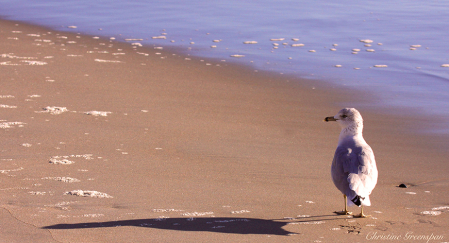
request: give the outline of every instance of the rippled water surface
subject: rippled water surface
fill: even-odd
[[[0,15],[7,19],[20,20],[47,26],[55,29],[118,38],[142,38],[141,44],[175,46],[192,55],[223,59],[251,65],[255,68],[329,81],[337,85],[343,85],[370,92],[380,98],[371,105],[416,108],[414,112],[421,114],[436,114],[449,119],[449,67],[441,66],[449,63],[449,1],[410,1],[390,0],[368,1],[321,1],[275,0],[243,1],[239,0],[217,1],[183,0],[155,1],[82,0],[72,1],[40,0],[0,0]],[[155,39],[151,37],[165,35],[167,39]],[[247,41],[258,42],[254,44],[243,44]],[[239,58],[231,57],[233,55],[244,56]],[[75,25],[76,29],[66,28]]]

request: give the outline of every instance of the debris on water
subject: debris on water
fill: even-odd
[[[373,40],[367,39],[364,39],[360,40],[360,42],[367,43],[368,44],[373,42]]]

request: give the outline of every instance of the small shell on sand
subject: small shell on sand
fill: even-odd
[[[113,112],[103,111],[87,111],[89,112],[84,112],[84,114],[95,116],[105,116],[103,117],[107,116],[107,115],[112,113]]]
[[[335,67],[340,68],[343,66],[341,65],[335,65]]]
[[[270,39],[270,41],[282,41],[286,39],[284,38],[274,38]]]
[[[166,36],[153,36],[152,39],[166,39]]]
[[[290,40],[295,41],[299,41],[299,38],[293,38]]]
[[[76,26],[68,26],[68,28],[75,29],[78,27]]]
[[[301,47],[305,45],[301,43],[297,44],[293,44],[290,46],[295,47]]]
[[[449,67],[449,64],[442,64],[441,67]]]
[[[422,46],[420,45],[411,45],[410,47],[414,48],[418,48]]]
[[[221,41],[222,40],[213,40],[213,42],[217,43]]]
[[[309,52],[316,52],[316,50],[309,50]]]
[[[374,65],[374,67],[379,68],[385,68],[389,66],[385,65]]]
[[[361,50],[359,49],[352,49],[353,52],[359,52]]]
[[[256,44],[259,42],[255,41],[245,41],[242,43],[247,44]]]
[[[375,50],[373,49],[368,49],[365,51],[370,52],[375,52]]]
[[[64,195],[71,195],[85,197],[102,198],[113,198],[113,197],[105,193],[100,192],[96,191],[84,190],[72,190],[74,191],[65,192]]]
[[[245,55],[235,54],[233,55],[229,55],[232,57],[238,58],[245,57]]]
[[[125,39],[125,41],[143,41],[143,39],[137,39],[133,38],[135,39]],[[154,37],[153,36],[153,38],[154,38]]]
[[[337,49],[333,48],[331,48],[330,51],[337,51]]]

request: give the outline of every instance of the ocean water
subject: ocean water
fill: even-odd
[[[266,70],[329,82],[334,85],[348,87],[375,95],[375,99],[367,104],[347,104],[355,106],[371,107],[398,108],[412,115],[425,116],[435,115],[437,120],[449,120],[449,67],[444,67],[449,61],[449,1],[413,1],[405,0],[351,1],[347,0],[335,1],[329,0],[315,1],[287,0],[219,0],[153,0],[149,1],[139,0],[122,1],[118,0],[79,0],[75,1],[47,0],[0,0],[0,16],[5,19],[18,20],[41,25],[60,30],[115,38],[120,41],[129,38],[140,38],[142,45],[173,46],[190,55],[236,62],[252,66],[257,70]],[[447,126],[437,131],[449,132],[449,122]],[[152,39],[163,34],[167,39]],[[255,44],[243,44],[249,40]],[[75,30],[67,26],[76,26]]]

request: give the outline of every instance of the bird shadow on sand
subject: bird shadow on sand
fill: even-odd
[[[141,219],[126,220],[71,224],[57,224],[43,227],[43,229],[75,229],[98,228],[130,226],[151,228],[168,230],[187,231],[201,231],[222,233],[245,234],[258,234],[281,235],[287,235],[291,233],[281,228],[289,223],[272,220],[250,218],[216,217],[210,217],[208,218],[163,218]]]
[[[169,230],[184,231],[213,232],[219,233],[242,234],[254,234],[277,235],[284,236],[297,233],[287,231],[282,228],[290,223],[311,223],[319,221],[323,221],[341,219],[332,215],[322,215],[320,216],[313,216],[308,218],[282,219],[268,219],[246,218],[224,217],[192,218],[160,218],[140,219],[83,223],[69,224],[57,224],[43,227],[43,229],[79,229],[98,228],[115,227],[130,226]]]

